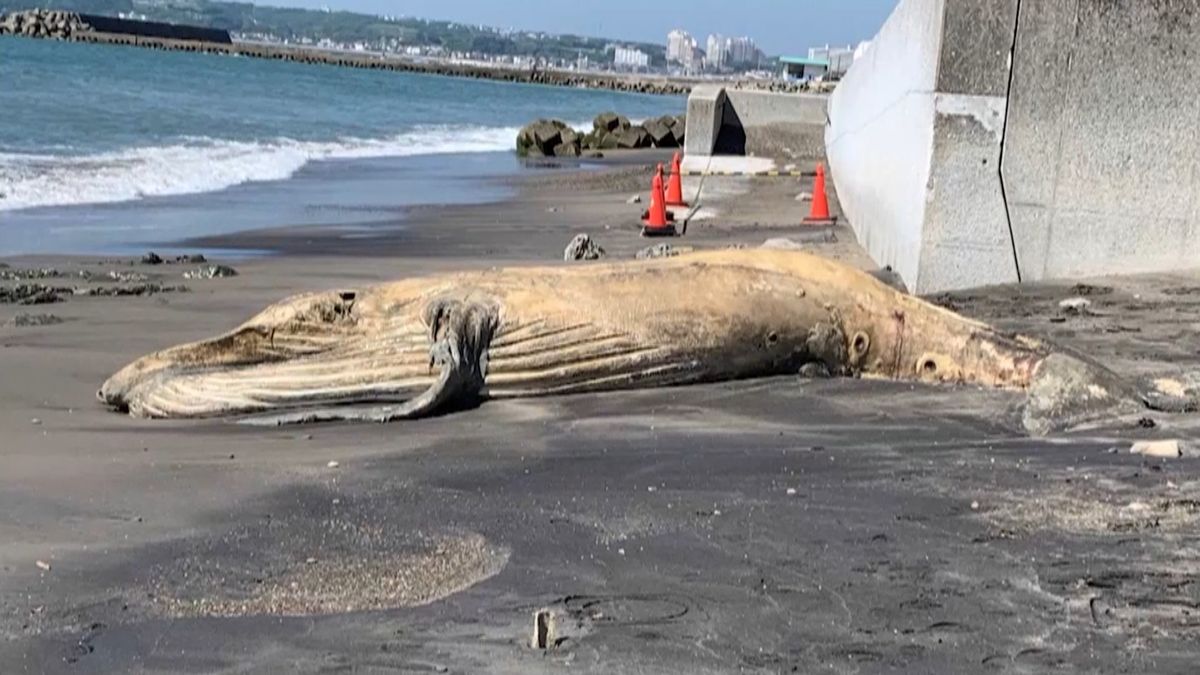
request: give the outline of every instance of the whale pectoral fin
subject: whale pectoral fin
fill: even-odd
[[[350,421],[382,423],[430,416],[454,407],[464,407],[476,404],[482,395],[487,366],[487,352],[498,321],[496,305],[487,301],[446,299],[440,298],[430,302],[422,314],[433,342],[430,348],[430,366],[439,368],[439,378],[418,396],[399,404],[367,407],[344,406],[249,418],[240,421],[244,424],[259,426],[276,426],[317,422]]]

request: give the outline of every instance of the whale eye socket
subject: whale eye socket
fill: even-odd
[[[854,335],[851,345],[852,354],[857,357],[860,357],[866,354],[870,347],[870,338],[865,332],[859,332]]]

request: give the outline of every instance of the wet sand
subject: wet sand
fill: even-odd
[[[1028,439],[1016,431],[1017,396],[999,392],[862,381],[805,381],[791,377],[674,389],[486,403],[478,409],[417,422],[264,429],[209,422],[146,422],[106,412],[93,392],[112,371],[145,352],[224,331],[284,295],[457,268],[556,261],[575,232],[588,232],[616,259],[652,243],[637,236],[631,194],[645,192],[651,170],[640,161],[582,173],[550,170],[522,179],[517,199],[504,203],[416,209],[391,223],[267,230],[192,242],[209,248],[275,250],[284,254],[233,261],[238,277],[184,281],[189,264],[149,265],[55,257],[3,261],[11,268],[91,269],[89,287],[129,284],[98,278],[110,269],[146,275],[151,282],[187,285],[190,291],[126,297],[72,296],[50,305],[0,307],[0,672],[713,672],[1193,672],[1200,639],[1199,459],[1154,460],[1126,453],[1133,438],[1196,438],[1197,415],[1150,414],[1048,439]],[[959,311],[1084,350],[1132,377],[1172,375],[1189,382],[1200,360],[1200,276],[1175,275],[974,291],[935,298]],[[844,227],[815,233],[796,224],[808,205],[794,201],[804,182],[725,178],[706,182],[705,214],[673,245],[720,247],[789,236],[820,252],[867,268],[870,263]],[[528,648],[534,610],[556,612],[559,644],[545,651]],[[7,325],[16,314],[55,314],[63,323],[27,327]],[[1082,315],[1064,315],[1058,301],[1085,293],[1093,305]]]

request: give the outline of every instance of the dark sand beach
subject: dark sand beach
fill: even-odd
[[[44,256],[4,260],[8,270],[52,267],[67,275],[88,270],[92,280],[53,278],[27,282],[90,288],[155,283],[189,289],[126,297],[72,296],[45,306],[0,305],[0,672],[878,673],[1195,672],[1200,623],[1199,458],[1155,459],[1128,454],[1132,439],[1195,437],[1197,415],[1148,414],[1046,439],[1029,439],[1014,422],[1019,395],[971,388],[789,377],[670,389],[485,403],[477,409],[414,422],[262,429],[222,422],[145,421],[108,412],[94,399],[97,386],[120,366],[147,352],[224,331],[282,297],[302,291],[352,287],[449,269],[526,263],[566,264],[561,253],[573,234],[587,232],[617,260],[653,243],[637,236],[635,192],[645,197],[652,156],[584,170],[548,169],[510,180],[516,196],[498,203],[412,208],[393,222],[266,229],[189,241],[186,245],[228,251],[235,278],[183,279],[192,262],[144,266],[134,258]],[[958,311],[1083,350],[1128,376],[1186,376],[1200,361],[1200,276],[1175,275],[982,290],[937,298]],[[860,267],[871,265],[847,228],[804,229],[799,179],[714,178],[706,182],[701,212],[677,247],[755,246],[779,236]],[[528,647],[535,610],[554,611],[557,643],[545,651]],[[1058,302],[1084,294],[1092,303],[1086,313],[1064,315]],[[62,322],[18,327],[15,318],[43,314]],[[142,281],[101,280],[109,271],[145,275]],[[273,252],[240,259],[236,250]]]

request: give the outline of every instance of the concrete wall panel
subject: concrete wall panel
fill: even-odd
[[[1019,0],[949,0],[946,4],[937,84],[936,91],[981,96],[1006,96],[1009,78],[1008,63],[1012,45]]]
[[[1147,2],[1135,0],[1023,0],[1016,54],[1004,168],[1014,235],[1024,278],[1030,280],[1116,272],[1154,271],[1200,266],[1200,239],[1196,235],[1200,166],[1200,5],[1193,1]]]
[[[829,100],[830,124],[826,132],[826,150],[840,203],[862,244],[880,265],[890,265],[913,288],[918,277],[933,143],[934,93],[938,67],[945,0],[902,0],[864,56],[853,66]]]
[[[934,144],[929,185],[930,198],[926,208],[920,270],[914,287],[924,292],[967,287],[987,283],[1016,282],[1017,273],[998,174],[1004,121],[1005,98],[1001,97],[937,93],[935,99]]]

